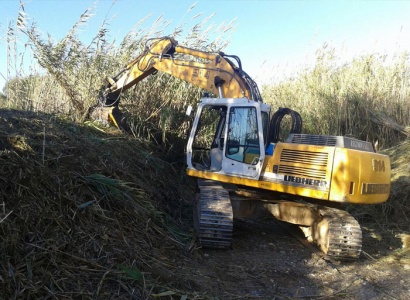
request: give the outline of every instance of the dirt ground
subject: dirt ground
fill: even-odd
[[[201,249],[197,251],[196,263],[182,266],[185,279],[195,289],[199,288],[207,293],[211,299],[394,299],[410,299],[410,249],[401,249],[402,245],[399,239],[392,236],[380,236],[373,233],[378,230],[372,224],[363,224],[363,252],[359,260],[353,261],[333,261],[327,258],[318,250],[312,246],[307,247],[301,242],[302,234],[296,227],[273,220],[237,220],[235,223],[233,249],[229,250],[217,250]]]

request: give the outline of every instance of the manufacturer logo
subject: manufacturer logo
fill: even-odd
[[[286,181],[300,184],[305,185],[309,185],[321,187],[326,187],[326,184],[327,182],[323,180],[317,180],[306,178],[299,177],[286,175],[284,177],[284,181]]]
[[[390,187],[390,185],[388,184],[379,184],[363,183],[362,188],[362,194],[385,194],[389,193]]]

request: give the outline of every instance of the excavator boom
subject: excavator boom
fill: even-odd
[[[128,63],[117,75],[112,78],[107,78],[107,84],[103,94],[102,104],[106,106],[117,106],[119,101],[120,94],[136,84],[148,76],[158,71],[170,74],[221,97],[232,98],[238,98],[245,97],[251,100],[262,101],[257,85],[253,81],[242,69],[239,58],[232,56],[237,60],[239,67],[234,64],[225,54],[221,52],[215,53],[197,50],[181,46],[173,39],[169,37],[153,39],[147,41],[145,50],[139,56]]]

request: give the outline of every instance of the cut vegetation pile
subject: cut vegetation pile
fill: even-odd
[[[392,183],[390,197],[383,207],[385,215],[389,216],[389,221],[395,224],[403,224],[410,235],[410,138],[398,144],[396,147],[388,149],[384,152],[390,157],[392,170]]]
[[[218,286],[218,297],[222,295],[224,299],[243,299],[239,295],[247,295],[249,286],[241,287],[242,281],[278,283],[289,274],[282,270],[301,270],[300,280],[307,281],[309,270],[304,263],[316,260],[315,256],[304,251],[302,246],[277,233],[261,220],[253,225],[256,229],[251,233],[239,228],[236,232],[234,249],[226,251],[194,250],[190,201],[193,195],[194,181],[185,177],[181,162],[172,164],[161,158],[163,152],[140,140],[125,136],[117,130],[99,129],[91,124],[87,126],[73,123],[49,114],[0,109],[0,194],[0,299],[47,299],[148,299],[153,298],[180,299],[213,299],[210,290]],[[410,142],[406,141],[387,151],[391,156],[393,171],[391,198],[385,204],[365,207],[353,206],[364,229],[364,251],[361,259],[354,265],[364,278],[368,260],[373,261],[368,267],[375,268],[388,277],[385,262],[399,262],[400,270],[408,271],[408,249],[394,251],[402,246],[397,238],[402,237],[403,247],[409,247],[408,239],[410,179]],[[321,266],[310,270],[322,274],[330,266]],[[268,243],[258,226],[270,232]],[[261,269],[255,268],[254,261],[265,260]],[[294,287],[285,285],[286,293],[292,296]],[[266,287],[265,293],[278,293],[273,287]],[[286,261],[303,265],[291,269]],[[342,280],[350,281],[347,270]]]
[[[157,279],[171,267],[172,261],[190,246],[191,236],[188,230],[184,233],[178,223],[183,217],[184,201],[178,187],[184,183],[185,194],[189,184],[185,180],[178,164],[173,165],[163,160],[141,141],[123,136],[120,132],[108,133],[89,126],[81,126],[47,114],[9,110],[0,110],[0,194],[0,278],[1,286],[0,299],[13,299],[18,298],[35,299],[52,297],[60,299],[81,297],[99,299],[109,298],[136,299],[148,298],[148,294],[166,292],[166,287]]]

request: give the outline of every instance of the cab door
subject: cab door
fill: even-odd
[[[199,177],[210,178],[203,173],[212,173],[214,179],[217,174],[254,179],[258,179],[260,175],[265,155],[265,148],[263,124],[269,119],[269,112],[270,108],[265,104],[243,98],[236,99],[230,98],[206,98],[201,100],[192,127],[189,139],[187,145],[187,165],[188,173],[194,176]]]
[[[226,120],[227,121],[224,141],[225,141],[221,172],[227,175],[231,175],[255,179],[259,178],[265,156],[261,111],[259,103],[247,101],[245,103],[238,101],[228,106],[228,112]]]

